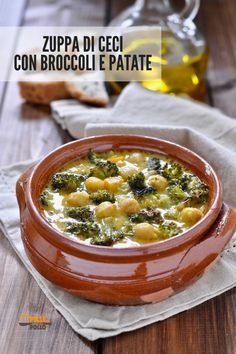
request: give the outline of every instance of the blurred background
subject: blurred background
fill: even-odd
[[[201,2],[200,9],[194,22],[203,34],[207,44],[206,47],[209,52],[208,68],[206,75],[206,83],[204,99],[209,104],[221,109],[227,114],[236,117],[236,104],[234,104],[234,99],[236,92],[236,43],[235,39],[236,31],[236,23],[235,19],[236,11],[236,0],[205,0]],[[35,0],[22,0],[12,1],[0,0],[0,26],[8,25],[47,26],[53,25],[60,26],[100,26],[107,25],[125,9],[134,4],[135,0]],[[182,10],[185,4],[185,0],[146,0],[138,0],[137,2],[142,5],[145,3],[155,7],[155,3],[168,3],[176,12]],[[202,74],[205,73],[205,65],[206,57],[203,57],[202,61],[200,61]],[[4,85],[1,85],[0,98],[4,93]],[[179,73],[185,76],[187,66]],[[14,47],[16,38],[12,42],[12,48]],[[165,87],[161,90],[165,92]],[[173,77],[173,71],[170,76]]]

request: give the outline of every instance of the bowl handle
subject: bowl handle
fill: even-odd
[[[230,208],[225,204],[223,204],[220,214],[216,221],[209,230],[203,237],[199,242],[191,246],[187,251],[177,268],[174,274],[175,284],[175,288],[181,288],[185,284],[193,280],[193,276],[200,275],[216,260],[235,233],[236,227],[236,211]]]
[[[236,230],[236,210],[231,208],[229,210],[229,218],[228,222],[231,222],[233,226],[235,232]]]
[[[29,177],[35,165],[34,165],[30,167],[18,178],[16,185],[16,195],[20,210],[20,212],[24,212],[22,211],[24,210],[26,205],[25,192],[28,180]]]

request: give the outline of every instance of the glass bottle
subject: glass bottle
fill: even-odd
[[[142,85],[150,90],[177,95],[187,95],[195,99],[204,100],[205,87],[204,76],[206,69],[208,58],[208,52],[205,40],[193,21],[199,9],[200,4],[200,0],[186,0],[184,9],[178,13],[173,6],[174,1],[168,0],[136,0],[135,4],[124,11],[110,23],[110,26],[117,26],[121,28],[126,28],[132,26],[160,26],[162,31],[161,47],[162,71],[162,76],[160,80],[143,81]],[[116,93],[121,91],[125,83],[117,82],[111,82],[111,85]]]

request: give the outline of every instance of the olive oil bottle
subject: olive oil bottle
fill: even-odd
[[[204,77],[207,65],[208,57],[208,52],[205,40],[192,21],[197,14],[200,1],[196,0],[188,1],[182,12],[178,13],[174,12],[172,4],[169,0],[137,0],[135,4],[111,22],[110,26],[120,26],[123,28],[131,26],[148,26],[159,25],[162,29],[160,50],[156,57],[161,65],[160,69],[161,73],[157,71],[156,80],[154,76],[149,80],[146,79],[140,83],[146,88],[150,90],[174,95],[189,96],[198,100],[203,100],[205,95],[205,86]],[[114,76],[110,83],[113,93],[120,93],[122,89],[127,83],[117,81]],[[146,45],[140,39],[140,44],[136,38],[136,51],[142,52],[142,46]]]
[[[206,46],[204,44],[200,47],[196,47],[177,39],[170,33],[162,33],[161,60],[161,78],[157,80],[143,81],[142,85],[148,89],[155,91],[177,95],[187,95],[195,99],[202,100],[204,96],[205,89],[204,76],[206,69],[208,58],[208,54]]]

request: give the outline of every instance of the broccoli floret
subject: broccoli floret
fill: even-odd
[[[173,182],[176,184],[178,183],[181,186],[182,190],[188,192],[189,188],[189,184],[192,180],[195,177],[191,174],[185,174],[178,180]]]
[[[132,225],[126,225],[122,230],[116,231],[118,230],[109,229],[111,230],[106,230],[98,235],[93,237],[91,240],[91,244],[105,246],[110,246],[114,244],[114,243],[123,239],[128,236],[129,237],[133,237],[133,230],[131,226]]]
[[[68,207],[65,209],[66,215],[74,219],[81,220],[79,221],[84,221],[88,220],[89,221],[93,221],[94,215],[93,211],[87,206],[82,206],[78,207]]]
[[[171,184],[170,188],[175,188],[172,186],[179,186],[182,190],[182,191],[187,193],[189,196],[189,203],[191,199],[193,203],[202,203],[206,202],[208,198],[209,190],[208,186],[204,183],[196,176],[192,174],[184,174],[180,179],[176,180],[174,180],[168,184]]]
[[[108,177],[113,177],[118,175],[119,174],[119,170],[116,164],[109,161],[103,160],[97,162],[95,167],[92,168],[90,172],[90,176],[93,176],[102,179],[104,179]]]
[[[139,191],[146,188],[145,179],[144,173],[140,172],[139,173],[129,177],[128,179],[128,183],[132,191]]]
[[[148,170],[154,170],[158,172],[160,171],[161,167],[161,160],[159,158],[153,157],[151,158],[149,158],[147,165]]]
[[[46,207],[50,207],[52,205],[52,201],[53,197],[51,193],[47,190],[45,190],[41,193],[40,198],[40,202],[42,206]]]
[[[208,200],[209,192],[209,188],[204,184],[202,184],[202,186],[197,188],[193,188],[190,192],[191,196],[194,198],[198,199],[200,203],[203,203],[207,201]]]
[[[176,163],[172,163],[170,164],[166,163],[163,168],[161,172],[162,176],[166,178],[169,181],[173,179],[178,179],[182,176],[183,172],[183,168],[180,164]]]
[[[129,177],[128,179],[128,183],[132,191],[135,196],[142,199],[146,196],[152,194],[154,194],[158,191],[153,187],[147,186],[145,182],[145,177],[143,173],[141,172],[139,172],[139,173]]]
[[[92,245],[109,246],[113,244],[113,239],[106,234],[100,234],[102,235],[97,235],[93,237],[92,238],[90,242]]]
[[[99,204],[105,201],[109,201],[109,202],[113,203],[115,202],[115,198],[114,194],[112,194],[105,190],[100,190],[96,192],[90,194],[90,198],[95,204]]]
[[[161,239],[166,239],[174,236],[183,232],[182,228],[174,222],[167,222],[161,225],[156,229],[159,237],[163,238]]]
[[[154,194],[157,192],[156,188],[150,186],[146,186],[144,189],[138,190],[134,192],[133,193],[138,197],[142,197],[147,195]]]
[[[91,149],[90,149],[87,155],[88,160],[92,163],[95,164],[100,160],[95,152]]]
[[[139,172],[139,173],[129,177],[128,179],[128,183],[131,189],[135,196],[140,197],[154,193],[157,191],[154,187],[147,186],[145,182],[145,177],[143,173],[141,172]]]
[[[80,186],[82,181],[84,181],[86,178],[87,177],[79,174],[74,174],[66,172],[61,172],[54,174],[51,179],[51,184],[53,188],[53,189],[61,191],[60,190],[70,193],[68,192],[73,192],[77,190]]]
[[[134,235],[133,229],[132,225],[128,224],[124,225],[120,231],[121,232],[124,234],[124,237],[128,237],[132,238]]]
[[[150,222],[150,223],[161,224],[163,221],[163,219],[159,210],[155,210],[154,208],[149,207],[144,209],[143,209],[139,212],[130,216],[130,220],[135,223]]]
[[[87,157],[90,162],[96,165],[96,166],[92,168],[90,172],[90,176],[93,176],[102,179],[104,179],[108,177],[113,177],[118,175],[119,174],[119,170],[116,164],[104,159],[99,158],[96,153],[92,150],[89,150]]]
[[[108,233],[110,232],[103,233],[99,235],[94,236],[91,240],[91,244],[96,245],[106,246],[110,246],[115,243],[115,242],[121,240],[123,237],[124,239],[124,234],[120,232],[113,232],[115,231]]]
[[[88,221],[87,222],[83,221],[84,222],[66,222],[65,225],[65,231],[71,233],[72,233],[78,236],[83,236],[86,238],[93,237],[100,234],[100,229],[97,223],[92,222]]]
[[[172,162],[171,164],[167,163],[167,162],[163,165],[161,160],[159,158],[153,157],[148,160],[147,167],[150,170],[154,170],[164,177],[169,181],[176,179],[181,177],[183,173],[183,168],[180,164]]]
[[[195,202],[202,203],[206,202],[208,199],[209,194],[209,190],[208,186],[204,183],[199,180],[201,179],[197,179],[195,182],[196,183],[190,183],[189,188],[189,194],[194,201],[195,199]]]
[[[142,208],[146,208],[150,207],[155,208],[159,207],[160,201],[160,196],[156,191],[149,194],[148,194],[140,196],[137,198]]]
[[[172,186],[171,186],[167,188],[168,194],[173,201],[178,202],[184,199],[186,199],[187,195],[186,194],[182,189],[180,186],[176,185]]]

